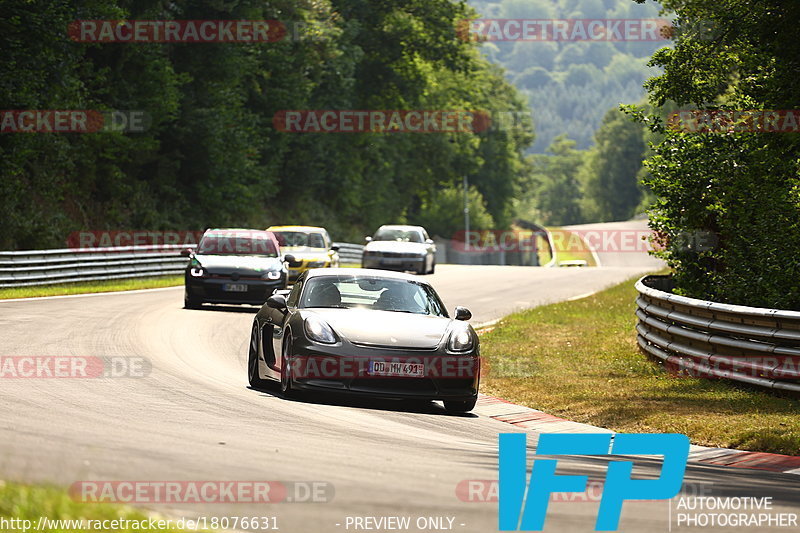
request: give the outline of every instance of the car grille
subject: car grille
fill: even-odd
[[[229,279],[233,281],[242,280],[262,280],[263,278],[259,276],[239,276],[241,275],[234,276],[230,274],[208,274],[206,277],[214,279]]]
[[[395,258],[419,258],[420,254],[416,253],[412,253],[388,252],[370,252],[370,256],[378,257]]]
[[[356,346],[370,348],[375,348],[404,351],[411,356],[415,355],[413,352],[409,354],[409,350],[425,352],[436,351],[440,348],[436,345],[429,347],[413,347],[383,344],[369,343],[353,341],[349,341]]]
[[[373,377],[364,379],[356,379],[351,382],[350,389],[352,391],[396,393],[411,393],[415,392],[424,393],[436,393],[436,388],[430,378],[391,378]]]

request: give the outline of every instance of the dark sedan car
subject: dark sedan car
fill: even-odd
[[[270,297],[254,319],[249,350],[248,375],[250,384],[255,388],[263,387],[265,379],[280,381],[281,391],[315,390],[403,399],[442,400],[448,411],[465,412],[473,408],[477,399],[480,368],[478,337],[467,321],[472,316],[466,308],[457,307],[454,318],[450,317],[432,286],[411,275],[377,270],[349,269],[311,269],[300,276],[291,291],[281,291]]]
[[[205,232],[195,251],[188,251],[189,261],[185,273],[185,308],[197,308],[203,303],[222,303],[262,305],[275,290],[286,288],[288,276],[285,261],[294,261],[291,256],[281,257],[277,240],[271,232],[257,230],[227,229],[210,229]]]

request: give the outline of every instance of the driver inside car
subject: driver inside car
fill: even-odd
[[[335,284],[330,283],[326,283],[313,288],[306,301],[308,307],[341,307],[342,305],[341,294]]]
[[[417,293],[417,289],[414,285],[405,283],[397,283],[389,286],[380,296],[373,306],[375,309],[393,311],[416,313],[425,314],[425,309],[419,303],[415,297]]]

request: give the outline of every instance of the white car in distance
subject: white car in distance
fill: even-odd
[[[412,271],[418,274],[430,274],[434,273],[436,261],[436,246],[424,228],[420,226],[402,225],[384,225],[379,228],[372,237],[365,237],[366,243],[362,258],[362,267],[380,269],[400,271]]]

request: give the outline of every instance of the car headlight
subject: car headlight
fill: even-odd
[[[276,280],[280,278],[281,276],[281,271],[269,271],[265,273],[262,277],[270,280]]]
[[[459,327],[451,333],[448,345],[448,350],[456,352],[465,352],[473,349],[474,345],[474,339],[468,327]]]
[[[312,315],[305,318],[304,325],[305,333],[309,339],[322,343],[331,344],[335,343],[337,339],[330,326],[323,320],[316,316]]]
[[[190,270],[190,272],[191,276],[196,277],[203,277],[205,273],[203,268],[199,266],[193,266]]]

